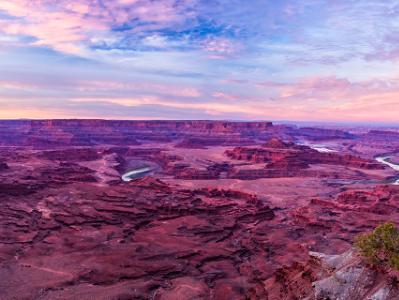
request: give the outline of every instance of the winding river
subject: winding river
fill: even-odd
[[[311,145],[313,146],[308,146],[311,148],[319,152],[324,153],[329,153],[336,152],[338,151],[334,150],[328,148],[321,145]]]
[[[394,170],[399,172],[399,164],[394,163],[390,161],[391,159],[391,155],[386,154],[377,157],[374,159],[378,162],[384,164],[388,166]],[[323,145],[317,145],[304,142],[299,144],[307,146],[319,152],[326,153],[337,152],[339,151],[333,150],[328,148]],[[394,179],[390,179],[387,183],[395,185],[399,185],[399,174],[397,174],[397,175]],[[370,181],[365,181],[359,181],[359,183],[370,183]],[[372,183],[376,183],[372,181],[371,181]]]
[[[133,180],[144,176],[148,174],[153,171],[153,169],[149,167],[144,167],[142,168],[136,169],[128,172],[122,175],[122,179],[124,182],[128,182]]]
[[[377,161],[386,165],[387,165],[396,171],[398,171],[399,173],[399,164],[395,164],[390,161],[391,156],[378,156],[380,157],[376,157],[376,161]],[[392,184],[397,185],[399,185],[399,178],[395,179],[394,180],[392,183]]]
[[[299,142],[298,145],[308,146],[309,147],[319,152],[323,153],[327,153],[338,152],[338,151],[328,148],[326,146],[319,144],[313,144],[306,142]]]
[[[153,171],[154,169],[150,167],[143,167],[128,172],[122,175],[122,179],[124,182],[128,182],[133,180],[147,175]],[[384,164],[388,166],[394,170],[399,172],[399,164],[392,163],[390,160],[391,156],[387,155],[382,155],[384,156],[379,156],[375,158],[377,162]],[[320,152],[335,152],[335,151],[324,147],[314,146],[312,148],[319,151]],[[390,183],[395,185],[399,185],[399,175],[398,173],[398,177],[397,177]]]

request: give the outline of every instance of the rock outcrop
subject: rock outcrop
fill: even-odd
[[[284,167],[285,164],[288,167],[293,166],[307,168],[309,164],[325,164],[340,165],[350,167],[366,169],[382,169],[385,167],[374,161],[350,155],[340,155],[336,153],[326,153],[315,150],[307,146],[297,145],[293,143],[285,143],[276,139],[272,139],[262,147],[237,147],[232,150],[228,150],[224,153],[229,157],[238,160],[244,160],[256,163],[272,163],[265,168]]]
[[[385,273],[366,264],[358,255],[355,250],[352,249],[340,255],[327,255],[322,253],[310,252],[310,260],[306,263],[297,263],[289,267],[285,267],[278,270],[273,278],[267,281],[268,289],[268,295],[267,299],[299,299],[320,300],[329,299],[344,300],[348,299],[383,300],[395,300],[399,299],[399,289],[396,276]]]
[[[203,149],[210,146],[237,146],[241,145],[243,146],[257,143],[253,140],[248,138],[242,138],[240,133],[235,135],[225,135],[218,137],[205,137],[187,138],[182,141],[175,146],[181,148]]]
[[[312,244],[316,241],[317,247],[313,248],[314,251],[337,253],[341,252],[348,248],[352,243],[355,236],[361,233],[369,231],[388,220],[399,222],[399,186],[386,186],[380,185],[371,190],[367,189],[353,189],[341,192],[331,200],[314,198],[306,205],[298,207],[290,211],[290,221],[293,230],[300,229],[306,232],[312,232]],[[305,240],[309,239],[304,236]]]

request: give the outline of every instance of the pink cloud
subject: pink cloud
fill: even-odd
[[[216,98],[224,100],[232,101],[240,99],[238,98],[240,97],[233,95],[222,92],[216,92],[211,95],[215,98]]]
[[[0,4],[0,10],[11,16],[18,17],[13,20],[0,20],[0,33],[31,36],[37,39],[32,45],[46,46],[62,52],[77,54],[83,52],[85,47],[92,40],[100,40],[108,35],[113,27],[122,25],[133,19],[152,24],[153,29],[171,26],[182,22],[191,15],[181,13],[182,9],[192,4],[193,0],[179,1],[180,5],[176,5],[177,0],[154,1],[144,0],[93,1],[89,0],[62,0],[54,2],[43,0],[32,1],[28,0],[2,0]],[[139,31],[141,26],[135,26],[134,31]],[[117,33],[113,33],[114,37],[118,38]]]
[[[15,21],[1,21],[1,31],[7,34],[22,35],[32,36],[37,39],[31,44],[42,46],[47,46],[59,51],[70,53],[77,53],[81,51],[80,43],[88,39],[91,32],[107,30],[107,26],[93,16],[85,16],[85,12],[90,8],[78,2],[72,3],[61,3],[76,9],[74,10],[58,10],[47,7],[45,1],[38,1],[34,2],[27,0],[21,0],[9,1],[5,0],[0,3],[0,9],[12,16],[16,16],[22,18]]]
[[[202,44],[202,48],[209,53],[209,57],[211,58],[218,59],[223,59],[232,56],[238,52],[242,49],[242,45],[238,44],[238,43],[226,38],[208,38],[204,40]]]
[[[134,81],[130,82],[120,81],[99,81],[87,80],[83,81],[81,80],[73,84],[80,91],[90,92],[95,91],[108,91],[112,92],[116,90],[123,93],[129,93],[129,91],[142,91],[154,93],[162,94],[175,97],[181,97],[196,98],[201,96],[201,92],[196,88],[188,86],[182,86],[171,84],[164,84],[152,82],[145,82]]]
[[[172,97],[198,98],[202,95],[199,89],[193,87],[174,84],[165,84],[147,81],[124,81],[102,80],[94,80],[70,79],[68,80],[62,80],[59,82],[51,82],[51,83],[41,80],[0,80],[0,89],[28,90],[41,90],[66,89],[70,92],[87,93],[99,92],[108,93],[113,93],[116,91],[121,94],[142,93],[154,93]]]
[[[315,98],[320,100],[329,101],[344,99],[348,99],[364,95],[368,93],[383,93],[387,91],[399,90],[399,79],[394,78],[378,80],[374,79],[358,82],[353,82],[346,79],[330,76],[328,77],[311,77],[303,78],[295,82],[290,83],[284,82],[275,82],[269,81],[258,83],[257,82],[256,87],[261,90],[267,89],[269,91],[274,91],[280,98],[295,99],[301,100],[309,98]]]
[[[212,96],[218,99],[218,103],[199,103],[195,102],[187,103],[174,102],[166,99],[154,98],[145,98],[148,103],[183,109],[198,109],[203,110],[212,115],[223,115],[223,113],[234,113],[250,119],[267,119],[271,116],[282,119],[286,118],[294,120],[315,120],[341,121],[345,120],[378,122],[376,121],[397,122],[397,113],[399,109],[399,79],[395,78],[380,80],[370,80],[359,82],[352,82],[346,79],[331,77],[314,77],[303,79],[291,84],[266,82],[266,85],[271,86],[279,91],[280,95],[272,102],[253,96],[246,98],[244,103],[237,96],[219,91],[214,92]],[[118,103],[125,105],[132,104],[141,105],[136,102],[128,102],[132,100],[119,100]],[[115,99],[109,99],[105,101],[113,101],[117,103]],[[229,102],[234,99],[234,103]]]
[[[341,79],[334,77],[326,77],[322,78],[317,77],[313,78],[307,78],[295,84],[288,86],[283,87],[281,91],[281,97],[304,96],[329,96],[330,98],[342,96],[346,91],[352,87],[350,82],[345,79]]]
[[[12,89],[21,90],[32,89],[36,89],[38,86],[33,83],[23,82],[21,82],[13,80],[0,80],[0,89]]]

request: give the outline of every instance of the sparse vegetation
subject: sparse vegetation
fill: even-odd
[[[393,222],[387,222],[376,227],[372,232],[358,236],[355,244],[364,258],[365,257],[370,263],[379,267],[387,267],[399,270],[399,230]]]

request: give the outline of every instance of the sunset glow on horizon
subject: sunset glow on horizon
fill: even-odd
[[[280,1],[256,0],[241,1],[161,0],[157,1],[147,0],[1,0],[0,8],[0,119],[33,118],[177,119],[283,120],[304,121],[399,123],[399,4],[395,1],[314,0],[304,1],[284,0]]]

